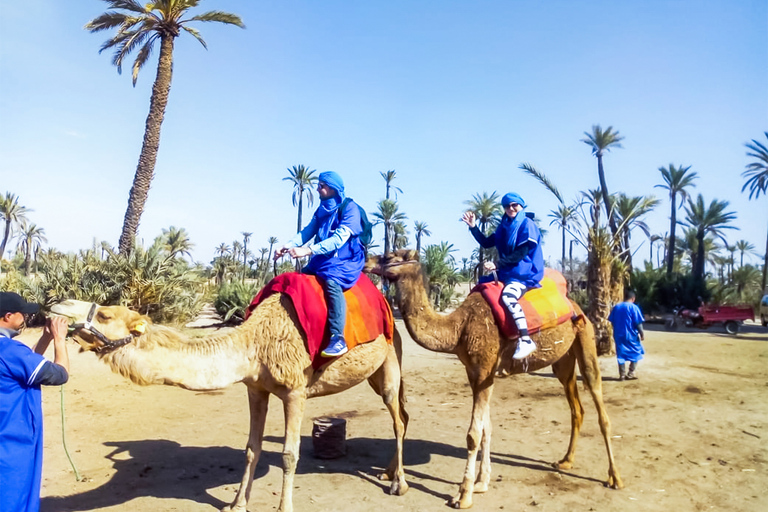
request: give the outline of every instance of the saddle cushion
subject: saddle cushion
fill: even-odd
[[[300,325],[299,326],[305,337],[308,352],[314,368],[318,368],[332,359],[324,357],[319,353],[328,343],[330,336],[327,326],[327,309],[325,297],[321,284],[315,276],[291,272],[278,275],[261,290],[248,306],[245,316],[246,320],[257,306],[268,297],[276,293],[284,293],[290,298],[295,308]],[[394,332],[394,319],[389,305],[381,293],[364,273],[354,286],[345,291],[344,296],[347,303],[347,313],[344,335],[348,347],[351,351],[356,345],[371,341],[383,334],[389,344],[392,344]]]
[[[567,282],[560,272],[546,267],[544,277],[541,282],[541,287],[528,290],[519,301],[524,311],[530,334],[553,327],[570,320],[575,314],[571,303],[567,297]],[[471,292],[479,292],[491,307],[495,321],[503,336],[510,339],[517,338],[519,334],[515,323],[510,313],[501,300],[501,294],[505,283],[497,282],[490,282],[476,285]]]

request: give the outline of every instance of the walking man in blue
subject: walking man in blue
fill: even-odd
[[[365,263],[365,250],[359,239],[363,227],[358,205],[350,200],[345,200],[343,179],[336,173],[330,171],[319,174],[317,191],[321,202],[308,225],[274,254],[275,260],[287,252],[294,258],[311,256],[309,263],[302,272],[318,276],[325,292],[328,309],[328,322],[330,334],[330,344],[320,353],[326,357],[333,357],[342,355],[348,351],[344,335],[344,329],[346,321],[346,301],[342,292],[355,285],[359,278]],[[306,247],[302,246],[314,238],[313,243]]]
[[[67,331],[67,320],[62,317],[48,319],[42,335],[33,349],[20,342],[13,340],[25,324],[27,318],[38,311],[39,305],[27,303],[19,294],[11,292],[0,292],[0,510],[18,512],[38,512],[40,505],[40,494],[43,452],[43,418],[41,399],[41,385],[60,385],[68,380],[69,361],[65,342]],[[50,362],[42,356],[52,340],[54,344],[54,362]]]
[[[613,308],[608,319],[612,323],[619,371],[619,380],[633,380],[637,379],[635,372],[638,362],[643,358],[644,350],[641,343],[644,339],[643,323],[644,318],[640,309],[635,303],[636,295],[634,291],[627,290],[624,297],[624,301]],[[625,374],[625,364],[628,360],[629,364],[629,371]]]

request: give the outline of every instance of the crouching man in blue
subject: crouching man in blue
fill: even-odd
[[[484,269],[488,271],[496,271],[498,280],[505,284],[502,293],[502,301],[511,314],[519,331],[520,336],[514,356],[515,359],[523,359],[536,350],[536,345],[530,337],[524,312],[518,301],[528,289],[541,287],[540,282],[544,274],[544,261],[541,246],[541,234],[534,222],[524,214],[526,203],[517,193],[507,193],[502,199],[504,214],[495,232],[489,236],[485,236],[476,225],[474,212],[470,211],[465,212],[462,219],[469,227],[472,234],[479,244],[484,248],[496,247],[499,259],[498,265],[492,262],[485,262]],[[494,281],[494,276],[484,276],[478,281],[483,282]]]
[[[303,270],[304,273],[315,275],[319,278],[325,292],[328,309],[328,323],[331,337],[329,345],[321,354],[327,357],[341,356],[348,350],[344,337],[344,330],[346,319],[346,302],[342,292],[355,285],[359,278],[365,263],[365,250],[358,238],[362,231],[362,224],[358,206],[351,200],[345,201],[344,185],[341,177],[336,172],[324,172],[319,175],[317,188],[321,203],[307,226],[275,253],[275,260],[287,252],[294,258],[311,256],[309,263]],[[313,243],[306,247],[302,246],[314,238]]]
[[[30,315],[37,313],[39,305],[27,303],[18,293],[0,292],[0,510],[19,512],[38,512],[40,505],[40,494],[43,452],[43,423],[40,385],[60,385],[68,380],[69,361],[65,341],[67,330],[67,320],[62,317],[48,319],[42,335],[32,350],[21,342],[13,340]],[[52,340],[54,344],[54,362],[47,361],[42,355]]]

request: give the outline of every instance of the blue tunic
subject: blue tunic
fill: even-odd
[[[625,301],[615,306],[612,310],[608,319],[613,326],[614,338],[616,346],[617,358],[619,364],[623,364],[627,361],[632,362],[638,362],[643,358],[644,350],[639,337],[637,327],[644,322],[644,318],[640,309],[635,303]]]
[[[316,275],[322,279],[335,281],[344,289],[348,289],[355,285],[360,276],[365,263],[365,250],[359,239],[362,229],[362,224],[358,206],[353,201],[349,201],[340,217],[337,211],[333,210],[330,217],[324,214],[322,207],[317,209],[310,222],[288,245],[302,245],[314,237],[316,242],[310,247],[314,253],[303,272]],[[337,243],[341,241],[340,235],[346,232],[347,236],[341,245],[337,247]]]
[[[544,261],[541,246],[541,234],[536,224],[521,211],[514,220],[505,215],[494,233],[486,237],[477,227],[471,228],[471,232],[480,245],[485,248],[490,248],[495,246],[499,255],[499,264],[497,270],[498,279],[506,284],[514,281],[522,283],[528,288],[539,288],[544,274]],[[528,246],[528,253],[521,260],[509,265],[505,265],[505,259],[510,257],[517,249],[524,245]],[[494,279],[491,277],[487,279],[481,279],[481,282]]]
[[[40,491],[42,468],[43,444],[43,424],[40,385],[31,385],[47,361],[44,357],[34,352],[27,346],[0,333],[0,510],[19,512],[38,512],[40,505]]]

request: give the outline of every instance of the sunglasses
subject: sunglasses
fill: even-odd
[[[515,208],[520,205],[517,203],[509,203],[509,204],[504,207],[506,208]]]

